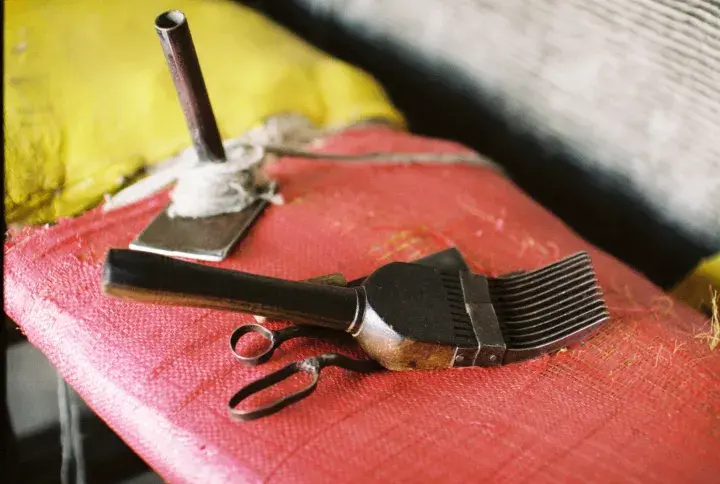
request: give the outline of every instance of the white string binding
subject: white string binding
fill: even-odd
[[[263,148],[255,146],[244,150],[240,156],[230,157],[223,163],[204,163],[198,162],[183,171],[171,193],[171,202],[167,213],[170,218],[176,217],[199,218],[241,211],[259,198],[272,198],[274,194],[273,184],[268,183],[260,169],[260,163],[265,155]]]
[[[264,176],[262,166],[270,156],[290,156],[312,159],[393,163],[435,163],[444,164],[463,163],[496,168],[494,164],[474,153],[400,153],[376,152],[360,154],[343,154],[321,153],[301,149],[310,143],[334,131],[316,129],[305,116],[289,114],[272,117],[264,124],[247,132],[242,136],[224,143],[227,159],[224,163],[200,162],[193,148],[187,149],[178,155],[148,169],[149,176],[122,190],[113,196],[107,196],[103,211],[110,211],[135,202],[153,194],[177,181],[170,195],[172,201],[167,211],[170,217],[204,218],[225,213],[239,212],[258,199],[266,199],[275,204],[283,204],[282,196],[275,192],[275,184]]]
[[[283,204],[282,196],[275,192],[275,184],[266,178],[261,168],[269,154],[263,149],[264,145],[277,143],[290,146],[302,146],[319,137],[321,133],[304,116],[288,114],[272,117],[262,125],[250,130],[240,137],[224,142],[227,161],[223,163],[200,162],[193,147],[148,169],[149,176],[122,190],[113,196],[106,196],[104,211],[110,211],[135,202],[153,194],[175,182],[175,186],[170,194],[171,202],[168,208],[168,217],[201,218],[240,211],[258,199],[266,199],[275,204]]]

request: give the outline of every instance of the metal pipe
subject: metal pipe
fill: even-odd
[[[201,161],[224,162],[226,157],[219,132],[200,67],[188,24],[185,15],[176,9],[160,14],[155,21],[155,27],[163,49],[192,139],[196,151]]]

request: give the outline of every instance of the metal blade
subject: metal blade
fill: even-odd
[[[588,253],[579,253],[537,270],[491,279],[489,285],[493,303],[507,346],[506,362],[528,359],[571,344],[608,319],[609,314]]]
[[[221,261],[228,255],[235,245],[248,231],[254,222],[268,205],[267,200],[258,200],[240,212],[196,219],[186,218],[169,218],[167,210],[163,210],[136,238],[129,247],[134,250],[154,253],[167,256],[173,256],[208,261]]]

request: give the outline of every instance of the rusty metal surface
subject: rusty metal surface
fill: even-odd
[[[196,153],[201,162],[226,162],[226,156],[200,67],[187,20],[183,12],[172,10],[160,14],[155,21],[155,29],[160,39]],[[247,232],[255,220],[269,204],[266,200],[258,200],[240,212],[202,218],[170,218],[166,209],[157,216],[129,246],[133,250],[208,261],[221,261],[228,255],[235,245]]]
[[[259,200],[240,212],[198,219],[178,218],[170,219],[167,214],[167,210],[163,210],[130,245],[131,249],[171,256],[175,256],[208,261],[221,261],[229,254],[233,247],[248,231],[253,223],[268,205],[267,200]]]
[[[201,161],[224,162],[226,157],[195,49],[187,20],[183,13],[176,10],[161,13],[155,20],[155,28],[161,42],[163,49],[192,139],[193,144]]]

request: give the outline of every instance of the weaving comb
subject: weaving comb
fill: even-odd
[[[163,13],[157,17],[155,24],[192,139],[194,148],[200,161],[204,163],[222,163],[226,161],[226,155],[210,102],[185,15],[181,12],[174,10]],[[268,205],[268,200],[258,199],[241,211],[200,218],[170,217],[166,208],[130,243],[130,248],[135,250],[208,261],[222,261]]]
[[[237,311],[349,332],[369,356],[389,370],[437,369],[454,367],[493,366],[527,360],[562,348],[577,342],[608,319],[609,314],[587,253],[579,253],[539,269],[493,278],[473,273],[456,249],[447,249],[446,256],[457,259],[457,264],[440,267],[419,263],[392,262],[379,268],[356,284],[344,287],[285,280],[212,267],[151,254],[112,249],[108,254],[103,273],[103,291],[109,295],[152,303],[208,307]]]

